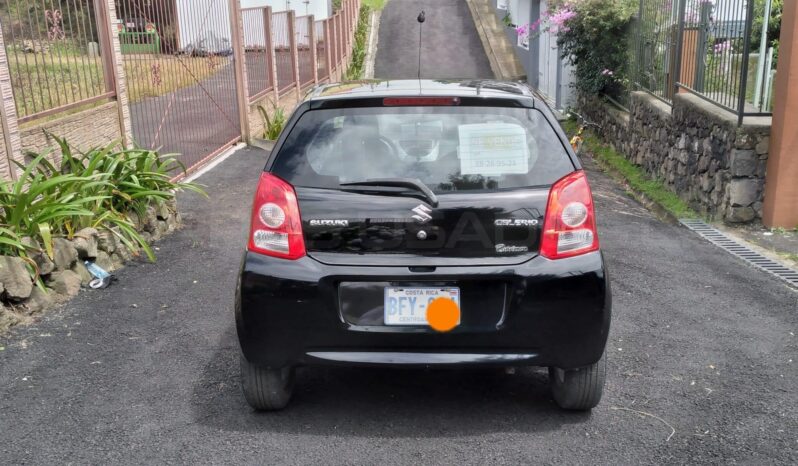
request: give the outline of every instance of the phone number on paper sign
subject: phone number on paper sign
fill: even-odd
[[[476,160],[472,160],[470,165],[472,169],[499,168],[514,168],[522,165],[522,162],[518,160],[504,159],[478,159]]]

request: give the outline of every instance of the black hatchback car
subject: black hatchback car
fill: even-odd
[[[255,194],[248,244],[241,268],[235,305],[244,397],[254,409],[281,409],[290,401],[296,366],[324,364],[417,367],[456,366],[548,366],[552,395],[561,408],[591,410],[601,398],[606,373],[605,350],[611,315],[610,285],[598,238],[592,193],[580,163],[549,109],[523,85],[496,81],[446,81],[406,80],[357,82],[319,86],[296,108],[270,155]]]

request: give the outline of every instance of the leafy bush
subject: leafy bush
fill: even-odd
[[[154,260],[153,252],[147,242],[135,228],[130,215],[134,211],[141,219],[149,206],[160,205],[175,197],[176,191],[187,190],[205,194],[197,184],[176,182],[172,179],[186,169],[172,156],[162,156],[157,152],[144,149],[116,150],[118,142],[82,153],[77,152],[63,139],[55,138],[64,154],[60,170],[47,159],[48,152],[38,155],[27,165],[18,164],[24,170],[16,181],[0,181],[0,254],[27,257],[34,252],[22,239],[31,238],[43,246],[49,256],[53,257],[53,237],[72,238],[78,230],[88,227],[109,230],[134,253],[142,249],[150,259]]]
[[[286,118],[283,108],[277,106],[272,101],[272,106],[274,110],[274,114],[271,118],[265,107],[259,105],[258,109],[264,122],[264,127],[263,138],[267,140],[276,140],[281,132],[285,124]]]
[[[53,232],[66,231],[77,218],[93,216],[90,204],[97,199],[74,188],[79,185],[88,185],[95,180],[70,174],[59,174],[48,169],[44,153],[35,158],[25,169],[16,181],[0,181],[0,228],[2,232],[0,239],[0,255],[28,256],[29,246],[23,242],[23,237],[40,238],[49,245],[51,250]]]
[[[558,32],[558,43],[563,57],[575,66],[576,87],[579,91],[590,94],[604,93],[613,96],[623,93],[628,79],[629,54],[628,49],[628,37],[633,16],[639,6],[638,0],[563,0],[556,6],[561,9],[566,8],[575,13]]]
[[[355,31],[355,39],[352,52],[352,60],[346,74],[346,80],[354,80],[362,78],[363,71],[363,67],[365,59],[367,44],[369,24],[369,16],[371,12],[371,8],[364,2],[359,11],[358,25]]]
[[[766,38],[767,46],[775,46],[780,37],[781,21],[784,5],[784,0],[772,0],[771,7],[771,12],[768,23],[768,28]],[[767,0],[755,0],[754,7],[754,18],[752,26],[751,43],[753,48],[756,50],[761,39],[762,29],[764,26],[764,22],[766,3]]]
[[[773,62],[775,67],[778,61],[779,39],[780,39],[781,23],[784,5],[784,0],[773,0],[771,4],[771,13],[769,19],[766,37],[766,47],[774,47],[774,55]],[[764,23],[766,0],[755,0],[754,7],[754,17],[751,38],[752,50],[758,50]]]

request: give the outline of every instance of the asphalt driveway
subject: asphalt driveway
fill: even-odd
[[[375,61],[375,76],[379,78],[404,79],[417,78],[419,69],[419,39],[421,46],[421,76],[433,79],[460,78],[492,78],[493,74],[465,0],[389,0],[381,15],[378,39],[378,51]],[[417,16],[423,9],[425,16],[420,38]]]
[[[253,414],[240,394],[232,302],[236,274],[246,234],[251,197],[266,154],[250,148],[239,152],[198,180],[206,185],[211,200],[187,193],[179,199],[186,227],[157,244],[159,262],[133,264],[119,273],[119,283],[104,291],[87,291],[32,326],[16,329],[0,341],[0,464],[72,463],[463,464],[485,463],[596,464],[667,463],[798,463],[798,339],[798,294],[775,279],[740,262],[681,227],[662,223],[625,194],[624,190],[586,162],[597,203],[601,241],[611,269],[614,298],[614,320],[609,342],[608,383],[603,402],[589,415],[560,412],[547,395],[545,372],[529,369],[510,374],[496,370],[441,370],[300,369],[293,404],[280,413]],[[405,2],[390,0],[388,8]]]

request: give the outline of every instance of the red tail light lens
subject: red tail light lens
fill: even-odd
[[[550,259],[557,259],[575,256],[598,250],[599,244],[595,221],[595,215],[591,191],[584,172],[580,170],[572,173],[557,181],[551,188],[545,218],[540,251],[541,255]]]
[[[276,257],[294,260],[304,257],[306,253],[301,224],[301,219],[296,196],[294,189],[290,184],[271,174],[265,172],[261,175],[254,201],[248,246],[249,251]]]
[[[460,98],[456,97],[401,97],[397,98],[383,98],[383,106],[452,106],[460,104]]]

